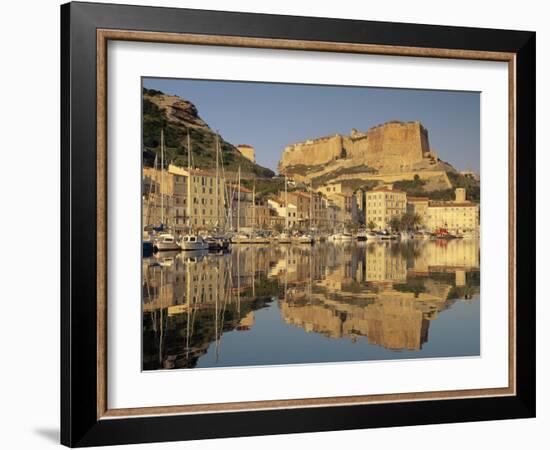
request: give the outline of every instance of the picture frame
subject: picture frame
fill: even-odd
[[[533,32],[241,13],[72,2],[61,7],[61,368],[61,444],[74,447],[322,431],[535,417],[535,412],[535,175],[535,36]],[[179,405],[131,409],[110,409],[107,403],[107,300],[107,150],[108,122],[106,102],[107,87],[107,43],[111,41],[126,41],[265,49],[318,52],[454,59],[499,61],[508,63],[509,81],[508,141],[509,201],[508,247],[509,263],[509,384],[506,388],[340,397],[309,398],[199,405]]]

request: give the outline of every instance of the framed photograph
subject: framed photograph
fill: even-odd
[[[61,441],[70,447],[535,417],[535,32],[516,31],[69,2],[61,7],[62,110],[62,318]]]

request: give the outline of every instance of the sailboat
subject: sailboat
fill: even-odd
[[[169,232],[164,232],[157,236],[156,236],[153,242],[153,248],[158,251],[162,251],[179,250],[179,246],[173,234]],[[160,176],[161,178],[159,191],[161,202],[161,218],[160,229],[164,231],[164,213],[165,211],[164,204],[164,148],[165,144],[164,139],[164,131],[162,128],[161,133],[160,147],[161,159],[161,163]]]
[[[182,250],[187,251],[208,250],[208,244],[199,234],[189,233],[180,238],[179,246]],[[191,210],[192,198],[191,179],[192,175],[191,166],[191,151],[190,132],[187,133],[188,167],[187,192],[187,217],[189,230],[191,230]]]
[[[282,233],[280,233],[277,239],[278,243],[283,244],[290,244],[291,242],[291,237],[289,233],[288,232],[288,197],[287,182],[287,178],[285,174],[285,200],[284,198],[285,206],[285,227]]]
[[[294,237],[293,236],[292,241],[299,244],[313,244],[314,240],[313,235],[308,233],[304,233]],[[310,196],[309,203],[310,210],[309,213],[309,226],[310,230],[312,229],[313,209],[313,194],[311,188],[309,191]]]
[[[220,227],[220,174],[219,161],[221,149],[219,143],[219,136],[217,132],[215,138],[216,146],[216,184],[215,188],[216,192],[216,219],[215,230],[216,232],[205,237],[205,240],[208,245],[209,250],[226,250],[229,248],[230,242],[229,238],[225,235],[225,227]],[[223,160],[222,162],[222,169],[223,167]],[[222,187],[224,190],[225,186]]]
[[[255,188],[255,180],[253,185],[252,210],[252,215],[253,213],[252,222],[252,243],[259,244],[268,244],[269,242],[269,238],[260,234],[256,232],[255,233],[256,219],[256,211]]]

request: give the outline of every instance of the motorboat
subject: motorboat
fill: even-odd
[[[184,235],[181,239],[179,243],[180,248],[185,251],[192,250],[206,250],[209,248],[209,244],[205,241],[203,237],[199,235],[190,234],[188,235]]]
[[[406,231],[401,231],[399,235],[401,241],[403,242],[407,241],[412,238],[412,234],[410,232]]]
[[[359,241],[364,241],[368,239],[368,232],[366,231],[359,231],[356,235],[356,239]]]
[[[260,235],[255,235],[251,237],[251,243],[258,244],[268,244],[270,243],[270,239],[268,237]]]
[[[371,231],[366,233],[366,239],[371,242],[374,241],[380,241],[381,239],[380,235],[378,233]]]
[[[349,233],[345,232],[339,232],[341,233],[336,233],[331,235],[330,238],[331,241],[351,241],[353,240],[353,236]]]
[[[305,244],[312,244],[314,243],[314,239],[311,235],[307,234],[302,234],[304,235],[295,236],[291,238],[292,243]]]
[[[288,233],[282,232],[276,237],[276,241],[281,244],[290,244],[291,242],[291,237]]]
[[[211,250],[226,250],[228,249],[230,244],[230,240],[227,238],[223,236],[208,236],[204,238],[205,241],[208,245],[208,249]]]
[[[239,233],[231,237],[231,243],[240,244],[248,244],[253,242],[252,238],[248,235],[243,233]]]
[[[169,233],[162,233],[156,237],[153,244],[153,248],[158,251],[170,251],[179,250],[180,248],[173,234]]]

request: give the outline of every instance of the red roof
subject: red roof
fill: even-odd
[[[406,192],[396,189],[390,189],[386,187],[381,187],[379,188],[375,188],[369,191],[367,191],[367,193],[372,192],[384,192],[395,193],[406,194]]]
[[[249,189],[241,185],[240,188],[240,192],[248,193],[252,193],[252,190]],[[235,190],[239,190],[239,188],[238,184],[228,184],[228,186]]]

